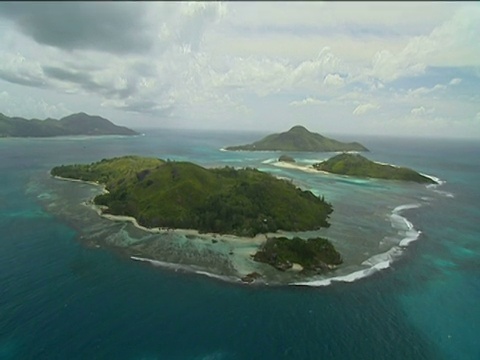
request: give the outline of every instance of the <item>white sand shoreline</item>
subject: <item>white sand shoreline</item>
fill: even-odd
[[[286,162],[284,162],[278,161],[270,164],[277,167],[292,169],[303,171],[308,173],[312,173],[316,174],[321,173],[331,175],[333,174],[322,170],[317,170],[311,165],[307,166],[303,166]]]
[[[93,199],[91,199],[83,204],[93,209],[100,216],[112,221],[129,222],[138,229],[151,233],[162,234],[172,233],[185,236],[194,236],[198,238],[211,240],[211,239],[232,241],[230,242],[240,241],[244,244],[250,244],[259,245],[267,239],[267,234],[257,234],[254,238],[246,237],[242,237],[229,234],[207,233],[201,233],[197,230],[193,229],[161,228],[160,227],[154,228],[149,228],[139,224],[136,218],[131,216],[106,214],[103,211],[108,207],[104,206],[93,204]],[[86,183],[91,185],[98,186],[102,188],[103,193],[108,193],[108,191],[104,185],[97,182],[87,181],[76,179],[66,178],[58,176],[53,176],[55,179],[75,182]]]

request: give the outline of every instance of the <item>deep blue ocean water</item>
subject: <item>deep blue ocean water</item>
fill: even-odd
[[[419,185],[388,185],[381,181],[353,181],[347,178],[321,176],[270,166],[274,153],[234,153],[218,151],[223,146],[250,142],[265,134],[193,131],[153,130],[140,137],[25,139],[0,139],[0,359],[480,359],[480,190],[478,186],[480,171],[480,141],[359,137],[344,137],[362,143],[372,151],[366,154],[370,159],[411,167],[446,182],[433,190]],[[334,282],[328,286],[249,286],[230,283],[194,274],[164,269],[133,261],[116,251],[85,246],[79,239],[82,231],[70,220],[46,209],[49,193],[42,187],[50,169],[59,164],[94,161],[127,154],[134,154],[193,161],[205,166],[231,165],[252,166],[294,179],[305,187],[323,194],[334,206],[331,229],[334,239],[342,234],[355,243],[343,246],[368,252],[365,237],[392,237],[388,215],[395,206],[416,203],[422,205],[402,213],[421,234],[386,268],[354,282]],[[329,155],[307,154],[304,160],[325,158]],[[358,229],[358,240],[351,234],[347,229]],[[374,218],[379,224],[369,224]]]

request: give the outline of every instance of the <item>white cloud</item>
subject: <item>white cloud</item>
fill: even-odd
[[[413,97],[419,97],[439,91],[447,89],[446,88],[446,86],[442,84],[437,84],[431,88],[423,87],[418,88],[414,89],[409,89],[408,92],[408,96]]]
[[[449,83],[449,85],[457,85],[461,83],[462,79],[460,78],[453,78]]]
[[[317,99],[310,97],[305,98],[305,99],[297,101],[293,101],[289,103],[290,106],[294,106],[299,107],[297,106],[315,105],[324,104],[327,102],[324,100]]]
[[[42,98],[38,99],[30,96],[25,96],[21,98],[16,97],[6,91],[2,91],[0,94],[0,112],[8,116],[13,117],[18,116],[28,118],[46,119],[47,118],[59,118],[71,114],[73,111],[64,104],[60,102],[54,103],[49,102]],[[36,114],[33,117],[32,114]]]
[[[337,87],[343,86],[345,84],[345,80],[340,75],[336,74],[327,74],[327,75],[324,79],[323,83],[328,86]]]
[[[432,114],[435,110],[434,108],[426,108],[423,106],[419,106],[421,107],[413,108],[412,108],[410,113],[414,116],[420,116]]]
[[[366,76],[371,76],[387,82],[392,81],[404,76],[417,76],[424,73],[427,66],[480,66],[480,47],[477,36],[480,32],[480,7],[469,7],[458,10],[453,17],[433,29],[429,35],[423,35],[412,37],[402,51],[396,53],[386,50],[378,51],[372,59],[372,70],[366,72]]]
[[[267,57],[255,57],[251,56],[246,58],[238,57],[226,59],[230,64],[229,69],[224,73],[212,72],[212,77],[217,87],[232,88],[244,91],[250,91],[260,96],[266,96],[270,94],[274,94],[286,89],[296,89],[311,90],[318,89],[319,85],[324,77],[337,70],[341,67],[341,60],[332,53],[328,47],[324,47],[317,55],[314,59],[308,59],[296,64],[290,61],[281,59],[271,59]],[[340,82],[334,76],[333,81]]]
[[[154,126],[165,118],[179,119],[194,124],[201,118],[204,124],[223,124],[227,128],[238,127],[239,121],[247,121],[253,127],[270,128],[279,121],[287,125],[300,111],[306,123],[318,121],[318,105],[322,104],[322,113],[341,129],[375,129],[376,121],[391,119],[400,122],[408,116],[412,130],[422,116],[433,123],[434,110],[449,122],[471,119],[478,111],[480,87],[469,78],[480,77],[480,44],[476,36],[480,31],[480,9],[468,3],[342,3],[322,2],[262,3],[216,2],[168,3],[115,5],[113,12],[104,16],[107,24],[120,24],[131,15],[129,8],[139,19],[129,20],[120,35],[109,44],[110,29],[103,29],[99,35],[89,30],[88,23],[99,18],[93,7],[81,14],[82,26],[67,34],[51,31],[71,24],[67,21],[49,24],[46,18],[33,14],[28,4],[19,6],[33,19],[41,18],[34,29],[49,30],[48,34],[37,34],[0,10],[0,84],[12,103],[22,110],[22,116],[35,117],[64,108],[93,113],[98,110],[119,115],[116,119],[127,122],[145,118]],[[362,128],[355,124],[354,117],[378,110],[376,116],[362,121]],[[0,109],[13,109],[4,99],[6,95],[0,92]],[[22,99],[36,99],[35,103],[22,108]],[[461,91],[447,91],[462,82]],[[124,49],[123,45],[137,43],[132,49]],[[70,8],[65,17],[76,18]],[[51,9],[62,9],[52,2]],[[42,98],[47,105],[40,106]]]
[[[1,54],[0,52],[0,78],[7,81],[20,84],[40,87],[46,85],[46,81],[40,64],[35,60],[28,59],[20,53],[7,53]]]
[[[355,115],[362,115],[368,112],[376,110],[380,108],[381,107],[377,104],[367,103],[366,104],[362,104],[357,106],[354,110],[352,114]]]

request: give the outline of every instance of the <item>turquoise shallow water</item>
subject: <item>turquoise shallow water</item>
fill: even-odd
[[[0,218],[0,359],[7,359],[283,359],[406,359],[480,359],[480,345],[477,340],[480,321],[479,255],[480,251],[480,192],[477,187],[480,147],[477,142],[403,139],[354,138],[372,150],[367,156],[375,160],[408,166],[446,181],[445,185],[432,189],[414,185],[389,185],[379,181],[356,181],[347,178],[317,177],[297,170],[279,168],[265,161],[277,157],[278,153],[231,153],[219,151],[222,146],[248,142],[260,136],[253,133],[234,134],[178,131],[151,131],[145,137],[86,139],[0,139]],[[354,282],[335,282],[331,285],[318,287],[253,287],[238,285],[190,273],[155,267],[134,261],[114,250],[87,246],[78,238],[86,233],[72,217],[59,214],[45,205],[57,202],[54,192],[48,191],[48,170],[57,164],[94,161],[127,153],[193,161],[206,166],[230,165],[253,166],[291,178],[300,185],[324,195],[334,206],[331,228],[325,233],[349,254],[352,264],[370,256],[392,247],[404,234],[392,226],[391,212],[400,205],[420,204],[401,213],[420,234],[389,267]],[[120,233],[122,225],[112,224],[100,230],[105,237]],[[302,154],[304,163],[326,157],[318,154]]]

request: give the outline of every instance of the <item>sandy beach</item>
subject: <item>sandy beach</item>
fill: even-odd
[[[331,173],[321,170],[317,170],[311,165],[307,166],[303,166],[291,163],[285,162],[274,162],[276,163],[272,163],[272,165],[279,167],[304,171],[304,172],[317,174],[319,173],[331,175]]]
[[[201,233],[197,230],[193,229],[188,229],[156,228],[150,228],[143,226],[138,223],[137,219],[131,216],[107,214],[103,211],[108,207],[104,206],[93,204],[93,198],[83,204],[89,207],[96,211],[98,215],[110,220],[113,221],[129,222],[137,228],[147,232],[159,234],[172,233],[185,236],[194,236],[201,239],[210,240],[214,239],[219,240],[223,240],[231,242],[235,242],[240,241],[244,244],[259,245],[268,239],[265,234],[257,234],[254,238],[244,237],[228,234],[206,233]],[[97,182],[87,181],[75,179],[65,178],[58,176],[52,176],[56,179],[60,180],[84,183],[100,187],[104,193],[108,193],[108,191],[104,185]]]

